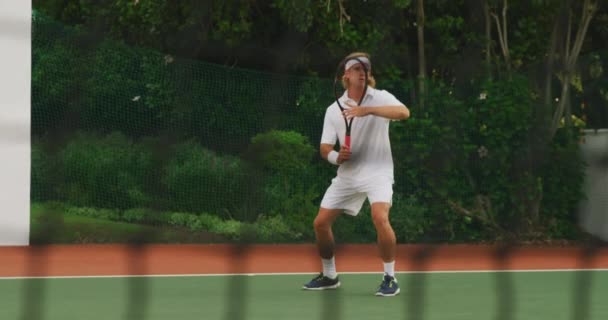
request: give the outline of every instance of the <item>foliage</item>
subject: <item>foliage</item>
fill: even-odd
[[[580,116],[585,122],[587,128],[594,129],[608,128],[608,50],[606,50],[592,53],[581,58],[580,78],[581,84],[581,90],[575,92],[572,106],[574,114]]]
[[[521,201],[521,192],[537,184],[543,197],[542,207],[549,210],[558,206],[565,212],[573,212],[575,203],[581,199],[581,161],[578,157],[578,146],[571,142],[561,142],[553,147],[561,146],[552,155],[545,170],[550,170],[553,175],[548,182],[525,167],[528,136],[531,132],[533,96],[525,78],[516,75],[510,80],[485,81],[471,87],[473,92],[465,102],[455,95],[453,89],[440,83],[432,83],[429,87],[431,92],[425,110],[417,110],[414,106],[412,113],[418,115],[405,125],[397,123],[391,131],[396,154],[405,156],[396,164],[396,175],[406,182],[397,186],[397,191],[410,193],[428,206],[429,211],[435,213],[431,224],[426,229],[437,238],[452,239],[474,239],[497,236],[495,232],[507,234],[512,232],[518,233],[517,228],[534,204]],[[554,179],[565,179],[579,192],[569,192],[570,196],[563,198],[563,202],[555,201],[562,191],[549,186]],[[571,223],[573,217],[562,216],[560,225]],[[570,169],[554,170],[553,166],[566,166]]]
[[[279,131],[273,130],[253,137],[251,143],[246,152],[246,157],[254,163],[258,169],[267,172],[260,186],[264,194],[265,211],[271,215],[270,219],[280,216],[289,219],[291,226],[298,232],[311,235],[312,218],[318,209],[314,201],[319,197],[320,189],[320,181],[311,177],[318,176],[315,167],[310,164],[315,151],[306,137],[296,132],[290,131]]]
[[[58,30],[58,26],[41,19],[37,23],[33,29],[34,38],[41,37],[46,41],[38,41],[36,45],[32,47],[32,70],[31,74],[32,92],[32,122],[35,134],[43,134],[58,127],[70,109],[74,105],[73,101],[66,101],[66,96],[73,96],[80,86],[78,81],[77,70],[75,61],[78,57],[77,50],[66,41],[49,41],[53,37],[48,37],[43,29]]]
[[[582,136],[579,128],[563,128],[558,131],[556,139],[551,148],[550,154],[546,163],[543,167],[542,174],[544,193],[542,212],[544,223],[547,227],[545,232],[557,238],[566,239],[575,239],[578,231],[578,215],[576,214],[580,200],[584,198],[583,187],[586,165],[582,158],[579,142]]]
[[[89,63],[90,70],[85,85],[85,93],[83,113],[83,120],[88,126],[102,130],[119,130],[126,133],[138,135],[148,134],[154,130],[162,130],[167,124],[168,116],[173,104],[175,94],[171,84],[168,79],[170,65],[162,56],[148,52],[142,52],[114,42],[106,41],[99,45]]]
[[[30,197],[32,200],[39,201],[52,199],[56,196],[54,192],[53,179],[53,173],[54,165],[53,158],[45,151],[40,143],[33,143],[31,147],[31,178]]]
[[[31,203],[31,235],[30,240],[32,244],[55,244],[59,243],[72,244],[101,243],[139,243],[143,242],[152,243],[201,243],[222,241],[221,236],[202,231],[192,232],[187,232],[181,229],[167,226],[153,226],[121,222],[118,218],[121,212],[111,209],[111,220],[103,217],[108,215],[107,209],[82,208],[68,206],[62,203],[55,202],[51,203]]]
[[[171,207],[175,210],[183,210],[197,212],[213,212],[224,218],[256,219],[245,206],[256,203],[256,193],[251,191],[254,183],[248,173],[247,164],[234,156],[224,155],[219,155],[202,147],[194,141],[189,141],[175,146],[175,154],[168,164],[163,181],[167,188],[172,203]]]
[[[471,1],[425,1],[425,35],[429,80],[424,109],[418,105],[419,94],[413,85],[417,72],[416,11],[411,0],[389,0],[379,5],[370,1],[219,1],[169,0],[55,1],[34,1],[41,13],[34,18],[32,64],[32,124],[35,144],[32,149],[32,197],[36,200],[57,199],[85,207],[120,208],[118,216],[102,213],[110,218],[150,224],[171,224],[189,230],[218,232],[233,240],[272,241],[271,234],[281,239],[313,240],[312,223],[320,198],[336,169],[315,155],[315,141],[319,141],[325,109],[333,102],[331,82],[336,62],[351,51],[370,51],[379,85],[397,95],[413,111],[411,120],[390,123],[396,177],[393,222],[401,242],[497,239],[509,231],[522,232],[527,224],[547,237],[572,237],[575,223],[574,210],[581,195],[582,164],[576,142],[580,134],[563,124],[541,161],[528,158],[542,98],[537,79],[545,61],[549,37],[560,1],[508,2],[508,37],[514,68],[511,79],[494,72],[487,74],[480,61],[489,40],[493,70],[499,69],[500,48],[496,44],[496,30],[492,20],[492,39],[486,39],[482,7]],[[589,127],[599,128],[607,124],[606,55],[598,46],[607,41],[606,8],[603,4],[591,26],[576,69],[571,112]],[[358,218],[340,217],[335,233],[344,241],[376,241],[367,207]],[[557,64],[550,81],[557,87],[562,71]],[[500,14],[502,1],[488,1],[494,13]],[[57,27],[45,15],[77,27]],[[158,215],[159,210],[179,211],[171,215]],[[568,8],[578,12],[580,3]],[[286,72],[309,77],[286,76]],[[84,208],[82,214],[95,214]]]
[[[302,170],[309,165],[315,151],[308,141],[308,139],[297,132],[272,130],[268,132],[259,134],[253,137],[250,145],[247,151],[247,156],[252,162],[256,164],[263,170],[280,174],[284,174],[295,173]]]
[[[123,134],[115,132],[104,136],[81,133],[68,143],[58,156],[63,180],[59,192],[62,198],[76,205],[88,205],[101,206],[109,208],[127,208],[147,204],[148,198],[142,191],[151,165],[150,153],[135,144]]]
[[[336,243],[374,243],[377,239],[375,228],[371,216],[371,209],[368,203],[365,203],[358,215],[354,217],[349,215],[343,214],[338,217],[334,223],[332,229]]]
[[[393,204],[391,208],[389,218],[397,239],[399,243],[413,243],[433,240],[428,238],[429,231],[431,230],[433,218],[434,218],[428,208],[413,196],[407,196],[400,194],[394,194],[393,199]]]

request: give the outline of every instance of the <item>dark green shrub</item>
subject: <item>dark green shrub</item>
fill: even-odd
[[[285,131],[274,130],[259,134],[252,138],[251,143],[247,150],[246,157],[263,170],[280,174],[294,174],[308,167],[315,152],[315,150],[306,137],[297,132],[291,131]]]
[[[135,223],[151,225],[156,225],[160,226],[169,224],[169,220],[170,216],[157,211],[146,208],[134,208],[126,210],[122,213],[122,221],[131,223]]]
[[[546,236],[561,239],[574,239],[578,232],[578,207],[580,200],[584,198],[583,187],[585,172],[585,165],[578,142],[580,136],[579,129],[574,128],[570,129],[563,128],[558,130],[556,138],[552,146],[546,163],[542,168],[542,179],[543,195],[541,212],[543,222],[546,227]]]
[[[190,221],[194,221],[198,219],[197,218],[196,215],[188,213],[176,212],[166,213],[169,217],[168,221],[169,225],[179,227],[187,227],[190,223]]]
[[[215,234],[221,235],[231,240],[240,240],[252,234],[253,227],[247,224],[240,221],[229,219],[231,220],[225,220],[213,225],[209,231]]]
[[[269,217],[261,215],[255,223],[256,235],[256,242],[289,242],[301,239],[302,234],[292,230],[289,225],[282,216],[273,216]]]
[[[531,92],[527,79],[515,74],[511,80],[485,81],[471,87],[467,99],[461,99],[454,95],[453,88],[432,82],[424,109],[411,108],[413,117],[405,123],[396,123],[391,131],[396,162],[396,190],[401,193],[414,195],[423,207],[434,213],[425,238],[447,241],[454,240],[472,240],[501,237],[501,233],[520,232],[519,226],[528,219],[528,211],[533,210],[534,202],[521,201],[524,194],[534,197],[533,190],[543,190],[543,182],[533,166],[526,167],[526,154],[532,127],[532,112],[538,103]],[[577,172],[580,162],[572,158],[573,162],[566,164],[570,169],[555,171],[555,179],[562,179],[572,171]],[[564,207],[565,202],[552,203],[561,207],[553,211],[570,211],[572,206]],[[570,204],[581,193],[571,192]],[[466,218],[467,214],[473,214],[472,218]]]
[[[300,233],[308,237],[312,236],[312,222],[318,209],[317,200],[322,194],[321,177],[311,162],[315,153],[314,149],[306,137],[297,132],[273,130],[262,134],[256,135],[247,149],[245,157],[252,162],[259,172],[265,173],[262,181],[260,179],[260,187],[263,192],[264,213],[271,216],[281,216],[296,233]]]
[[[75,54],[73,50],[63,43],[59,42],[50,47],[33,47],[32,52],[32,125],[33,133],[38,134],[46,133],[49,129],[58,126],[70,107],[71,101],[75,95],[74,91],[78,84],[71,68]]]
[[[87,61],[87,67],[90,73],[85,84],[84,102],[82,113],[85,124],[89,127],[99,130],[117,130],[132,135],[142,135],[156,133],[167,126],[170,112],[174,106],[175,92],[169,75],[172,65],[167,63],[162,55],[142,50],[138,50],[113,41],[103,41],[95,51],[94,55]]]
[[[400,194],[394,194],[393,199],[393,205],[390,211],[389,218],[398,242],[403,243],[407,243],[424,242],[428,240],[427,237],[432,225],[433,217],[428,209],[413,196],[404,196]]]
[[[37,143],[32,143],[31,148],[31,192],[30,196],[32,201],[40,201],[52,199],[54,196],[53,171],[54,168],[53,163],[53,157],[46,152],[41,144]]]
[[[100,208],[67,206],[64,210],[65,214],[68,215],[80,216],[100,219],[116,221],[123,221],[123,216],[121,212],[117,210]]]
[[[377,235],[371,216],[371,208],[368,202],[366,202],[357,216],[355,217],[345,214],[340,215],[336,220],[333,226],[333,231],[336,243],[375,243],[377,239]],[[312,222],[310,227],[312,230]]]
[[[173,209],[194,212],[209,212],[224,218],[245,219],[255,219],[255,215],[248,211],[246,207],[253,192],[249,188],[256,181],[251,181],[248,175],[249,171],[241,160],[233,156],[216,154],[215,152],[205,149],[193,141],[177,145],[175,155],[170,161],[165,173],[163,181],[169,193]]]
[[[59,161],[64,179],[61,190],[62,197],[71,203],[80,206],[91,206],[111,208],[128,208],[146,205],[148,199],[142,191],[151,165],[150,154],[134,143],[122,134],[116,132],[103,137],[87,134],[79,134],[59,153]]]

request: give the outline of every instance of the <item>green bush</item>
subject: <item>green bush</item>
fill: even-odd
[[[59,153],[59,161],[63,177],[63,181],[60,192],[63,198],[74,205],[113,208],[125,208],[146,206],[148,200],[142,191],[151,166],[151,158],[148,152],[134,143],[122,134],[116,132],[105,136],[99,136],[87,134],[79,134]]]
[[[428,237],[434,218],[426,207],[413,196],[405,196],[398,193],[394,193],[393,200],[393,204],[389,212],[389,219],[394,232],[399,243],[412,243],[429,241]],[[333,228],[337,242],[374,243],[377,241],[377,233],[372,220],[371,211],[371,206],[366,202],[361,211],[356,217],[345,215],[341,215],[336,221]]]
[[[68,206],[63,209],[66,215],[80,216],[101,219],[116,221],[122,221],[123,219],[122,213],[118,210],[98,208]]]
[[[471,85],[466,100],[456,96],[453,88],[439,83],[430,83],[429,94],[424,110],[413,107],[413,118],[404,123],[396,123],[391,132],[394,147],[396,176],[398,183],[395,189],[402,194],[413,194],[423,207],[433,213],[427,236],[443,241],[462,240],[475,240],[500,236],[495,232],[497,228],[505,233],[519,230],[513,227],[525,221],[532,204],[520,201],[524,190],[535,190],[539,178],[533,170],[524,166],[532,124],[532,111],[537,106],[526,78],[514,74],[512,79],[485,81]],[[555,172],[557,179],[563,179],[569,170]],[[464,215],[465,210],[478,218],[474,223]],[[576,171],[580,161],[566,164]],[[571,210],[561,205],[560,210]],[[578,193],[572,193],[573,197],[578,197]]]
[[[32,70],[31,74],[32,106],[32,133],[37,134],[46,134],[52,129],[60,128],[64,129],[67,124],[63,119],[73,106],[76,96],[81,85],[76,66],[79,58],[77,50],[64,41],[47,42],[37,38],[42,27],[34,28],[34,38],[35,44],[32,48]]]
[[[153,210],[146,208],[135,208],[126,210],[122,214],[122,221],[132,223],[136,223],[150,225],[162,226],[169,225],[170,215],[166,214]]]
[[[403,243],[407,243],[424,242],[430,240],[426,238],[432,225],[433,217],[428,209],[413,196],[404,196],[400,194],[394,194],[393,199],[393,205],[390,211],[389,218],[398,242]]]
[[[168,191],[171,201],[172,209],[193,212],[211,212],[223,218],[232,218],[242,220],[255,219],[256,215],[250,212],[247,206],[254,202],[253,181],[249,178],[246,164],[236,157],[225,155],[219,155],[212,151],[205,149],[193,142],[187,142],[176,146],[175,156],[170,160],[163,181]]]
[[[179,227],[186,227],[189,225],[190,221],[196,220],[196,216],[192,214],[179,212],[172,212],[167,214],[168,216],[169,214],[168,224],[172,226]]]
[[[189,90],[182,92],[179,98],[183,105],[174,115],[174,121],[188,128],[192,135],[199,137],[202,144],[214,150],[234,154],[242,151],[248,144],[247,138],[265,130],[273,119],[269,114],[275,115],[282,111],[275,109],[277,101],[271,99],[287,90],[273,90],[271,94],[269,89],[276,85],[271,79],[256,72],[234,70],[228,73],[224,67],[210,64],[197,64],[186,66],[183,71],[186,76],[190,77],[191,81]]]
[[[85,103],[82,112],[84,122],[89,127],[101,130],[118,130],[134,136],[150,134],[158,132],[167,126],[170,113],[175,104],[175,92],[170,77],[172,65],[167,63],[161,54],[132,48],[114,41],[104,41],[96,49],[92,57],[85,62],[90,73],[84,86],[86,90],[84,94]]]
[[[580,135],[578,129],[567,129],[563,128],[558,131],[545,165],[542,168],[543,196],[541,212],[543,221],[546,228],[545,233],[547,237],[562,239],[574,239],[578,233],[578,207],[580,200],[584,198],[583,187],[585,172],[585,165],[578,142]]]
[[[308,167],[315,152],[315,150],[306,137],[297,132],[291,131],[285,131],[274,130],[259,134],[253,137],[245,155],[249,159],[260,168],[269,172],[275,172],[279,174],[285,174],[296,173]]]
[[[343,214],[338,217],[335,222],[332,229],[334,234],[335,240],[338,243],[375,243],[377,240],[377,235],[371,216],[371,208],[367,202],[366,202],[358,215],[354,217],[349,215]],[[310,227],[312,230],[312,222]]]
[[[288,242],[301,239],[302,235],[303,234],[293,231],[289,225],[282,216],[273,216],[269,217],[261,215],[255,223],[256,235],[256,242]]]
[[[312,164],[315,150],[306,137],[297,132],[273,130],[268,132],[256,135],[247,149],[245,157],[253,163],[259,172],[264,172],[264,177],[260,181],[260,188],[263,192],[264,205],[263,210],[266,215],[273,216],[281,216],[289,225],[294,232],[308,238],[313,237],[312,222],[318,209],[317,201],[322,194],[323,187],[322,182],[330,178],[320,173],[319,167]]]
[[[36,201],[40,201],[52,199],[55,195],[54,190],[53,175],[54,169],[53,158],[49,153],[45,151],[40,143],[32,143],[31,148],[31,200]]]
[[[209,231],[213,233],[222,235],[226,237],[231,240],[238,240],[245,239],[247,235],[252,234],[249,232],[252,228],[245,223],[235,220],[226,220],[213,225]]]

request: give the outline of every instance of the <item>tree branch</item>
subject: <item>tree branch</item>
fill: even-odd
[[[351,18],[347,13],[345,8],[344,5],[344,0],[338,0],[339,8],[340,10],[339,14],[340,24],[341,35],[343,32],[344,19],[345,19],[350,22]]]
[[[506,21],[503,21],[501,28],[500,18],[494,13],[491,13],[495,20],[497,31],[498,31],[499,41],[507,69],[507,71],[510,75],[511,64],[510,60],[510,56],[507,41],[507,36]],[[503,19],[506,20],[506,6],[503,9]],[[506,4],[506,0],[505,1],[505,6]]]
[[[553,138],[556,132],[563,114],[570,95],[569,96],[570,81],[572,78],[575,66],[581,49],[590,23],[597,9],[597,4],[595,1],[585,0],[582,11],[581,21],[578,28],[574,45],[570,52],[569,45],[569,36],[566,45],[566,57],[564,57],[564,74],[562,84],[562,90],[561,99],[554,113],[550,127],[550,138]],[[570,25],[568,29],[570,32]]]
[[[491,31],[492,23],[491,21],[489,5],[488,6],[487,0],[484,0],[484,10],[485,22],[486,44],[486,66],[488,74],[488,78],[492,79],[491,62]]]
[[[484,212],[482,207],[479,207],[483,201],[482,199],[476,199],[478,203],[477,204],[478,207],[474,209],[474,211],[469,210],[463,207],[459,204],[451,200],[447,200],[448,205],[456,212],[467,217],[473,218],[478,220],[491,227],[496,230],[502,230],[498,224],[497,225],[495,221],[491,220],[485,215],[479,212]],[[477,197],[481,197],[479,194]]]
[[[508,40],[507,18],[507,16],[508,0],[504,0],[502,13],[503,23],[503,36],[505,51],[505,55],[509,61],[507,62],[510,63],[510,58]]]

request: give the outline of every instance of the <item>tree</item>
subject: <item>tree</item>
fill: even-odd
[[[418,73],[419,93],[419,104],[421,108],[424,108],[424,104],[426,92],[425,88],[426,76],[426,63],[425,50],[424,27],[425,23],[424,2],[423,0],[417,0],[417,8],[416,12],[417,20],[417,26],[418,51],[419,75]]]

